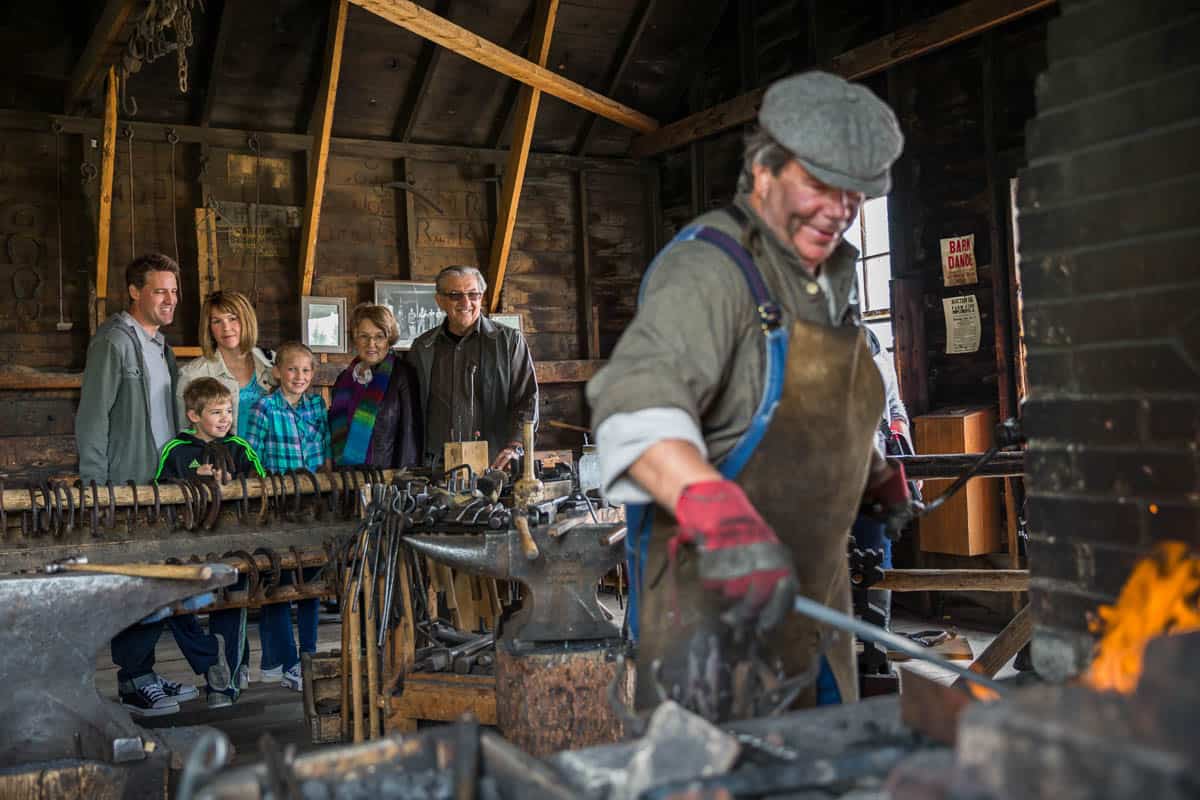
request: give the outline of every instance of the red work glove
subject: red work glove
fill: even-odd
[[[912,499],[902,463],[892,459],[887,459],[888,468],[880,479],[869,486],[864,494],[865,513],[884,522],[889,536],[894,539],[899,538],[900,532],[919,512],[921,506]]]
[[[694,544],[699,552],[699,574],[706,588],[718,591],[736,605],[721,618],[728,624],[737,626],[753,619],[760,631],[770,630],[782,620],[790,608],[798,587],[790,553],[751,504],[741,488],[729,480],[693,483],[684,489],[675,508],[679,531],[670,543],[669,554],[673,560],[678,543]]]

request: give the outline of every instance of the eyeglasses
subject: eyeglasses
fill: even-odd
[[[364,344],[384,344],[387,340],[387,336],[384,334],[359,334],[354,337],[355,341]]]
[[[463,299],[467,299],[471,302],[477,302],[482,298],[483,293],[479,291],[469,291],[467,292],[454,291],[450,292],[437,292],[452,301],[457,302]]]

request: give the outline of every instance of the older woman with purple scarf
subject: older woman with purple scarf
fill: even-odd
[[[387,306],[363,303],[352,311],[350,330],[357,356],[338,377],[333,388],[329,418],[333,459],[336,465],[364,465],[379,468],[394,468],[419,465],[421,456],[423,427],[415,371],[390,349],[399,338],[398,324]]]

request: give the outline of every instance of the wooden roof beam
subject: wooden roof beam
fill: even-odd
[[[1054,4],[1055,0],[970,0],[928,19],[882,37],[838,56],[819,68],[849,79],[859,79],[949,45]],[[634,157],[647,157],[670,150],[751,121],[755,118],[766,88],[747,93],[663,127],[634,141],[630,152]]]
[[[605,94],[611,96],[616,92],[632,59],[632,55],[639,43],[656,4],[656,0],[643,0],[624,36],[616,61],[605,85]],[[597,117],[589,113],[576,140],[574,151],[578,155],[584,155],[589,143]]]
[[[512,140],[504,172],[495,234],[492,241],[488,274],[488,308],[493,312],[498,309],[500,294],[505,275],[515,222],[539,105],[541,92],[529,86],[522,86],[516,107]],[[550,47],[550,42],[560,0],[538,0],[538,8],[529,49],[529,58],[542,68],[547,63]]]
[[[409,0],[351,0],[358,6],[436,43],[460,55],[504,74],[527,85],[598,114],[642,133],[648,133],[658,128],[657,120],[586,88],[511,52],[433,13]]]
[[[120,49],[124,44],[123,35],[132,21],[133,12],[141,5],[141,0],[108,0],[72,73],[65,96],[64,111],[70,113],[91,94],[92,89],[103,79],[109,67],[117,63],[120,58]]]
[[[312,126],[313,138],[306,203],[301,234],[301,296],[310,295],[314,273],[317,240],[331,138],[332,123],[342,57],[349,0],[333,0],[325,54],[326,58],[322,90],[318,97]]]
[[[408,87],[395,125],[393,138],[404,143],[410,141],[415,123],[443,49],[431,41],[425,40],[422,44],[414,69],[413,76]],[[451,0],[439,0],[433,12],[442,17],[449,17]]]

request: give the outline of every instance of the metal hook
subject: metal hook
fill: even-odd
[[[61,538],[63,531],[63,522],[62,505],[58,487],[56,483],[49,480],[43,484],[43,493],[53,500],[53,512],[50,518],[50,529],[54,534],[56,538]]]
[[[167,142],[173,145],[177,144],[180,140],[180,138],[176,132],[175,128],[172,127],[167,129],[166,134],[166,138]]]

